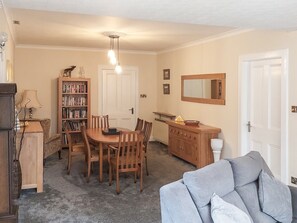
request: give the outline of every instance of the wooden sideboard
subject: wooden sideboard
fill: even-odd
[[[25,128],[24,137],[20,157],[20,161],[22,172],[22,189],[37,188],[37,192],[43,192],[43,130],[39,121],[30,121],[28,125]],[[22,127],[17,133],[17,138],[16,143],[17,151],[19,151],[20,145],[20,141],[23,131]]]
[[[210,144],[210,139],[218,137],[218,133],[220,133],[222,129],[200,124],[199,127],[188,126],[181,122],[167,121],[169,128],[169,153],[189,162],[193,164],[198,168],[200,168],[214,162],[213,153]]]

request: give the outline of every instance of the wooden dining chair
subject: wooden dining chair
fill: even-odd
[[[149,175],[147,161],[147,148],[149,140],[151,135],[152,127],[152,122],[148,122],[146,121],[145,120],[144,125],[142,132],[144,136],[143,143],[143,148],[145,161],[146,169],[147,176]]]
[[[91,171],[91,166],[93,162],[98,162],[99,160],[99,152],[92,147],[89,142],[86,132],[86,128],[85,126],[81,126],[81,132],[85,148],[86,155],[87,173],[86,178],[87,176],[87,182],[89,182],[90,175]]]
[[[93,115],[92,114],[91,122],[92,126],[91,124],[92,128],[109,128],[109,119],[108,115],[99,116]]]
[[[135,127],[135,131],[138,131],[136,130],[141,131],[143,127],[143,122],[145,121],[141,120],[143,119],[137,118],[137,122]]]
[[[142,186],[143,170],[142,172],[143,154],[142,146],[143,144],[143,135],[138,131],[133,131],[129,132],[121,132],[119,136],[119,142],[117,146],[109,145],[108,155],[109,169],[109,185],[111,185],[113,176],[114,170],[116,174],[116,191],[118,195],[120,192],[119,173],[128,172],[134,172],[134,181],[136,184],[136,177],[139,173],[140,177],[140,192],[142,192]],[[111,152],[114,151],[114,153]]]
[[[75,156],[79,156],[78,155],[86,157],[85,156],[85,147],[83,143],[74,143],[72,140],[72,138],[69,129],[66,127],[65,131],[68,143],[69,150],[68,151],[68,162],[67,171],[68,175],[70,174],[72,162],[72,158]]]

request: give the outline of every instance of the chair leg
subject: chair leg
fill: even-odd
[[[67,174],[69,175],[70,174],[71,164],[71,155],[69,155],[68,160]]]
[[[148,177],[149,175],[147,162],[147,156],[145,156],[146,169],[146,173]]]
[[[116,191],[118,195],[120,192],[119,176],[119,172],[117,168],[116,173]]]
[[[88,168],[87,179],[87,183],[89,183],[90,174],[91,170],[91,162],[88,162]]]
[[[112,166],[109,162],[109,186],[111,186],[112,180],[113,171]]]
[[[59,160],[61,160],[62,159],[61,154],[61,150],[59,150],[58,153]]]
[[[143,188],[143,181],[142,183],[143,179],[143,175],[142,164],[140,166],[140,192],[142,192]]]

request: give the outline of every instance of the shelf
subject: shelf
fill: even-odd
[[[165,122],[169,120],[174,120],[176,116],[172,114],[161,112],[152,112],[156,115],[158,115],[158,118],[155,118],[156,121],[167,123]]]
[[[71,92],[67,93],[63,92],[62,95],[88,95],[88,93],[69,93]]]
[[[89,118],[63,118],[61,119],[67,121],[68,120],[73,121],[86,120]]]
[[[62,108],[86,108],[89,106],[87,105],[83,105],[79,106],[81,105],[73,106],[63,106],[62,104]]]

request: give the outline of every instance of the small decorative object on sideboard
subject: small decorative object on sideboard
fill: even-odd
[[[184,120],[184,124],[188,126],[199,127],[199,124],[200,122],[196,120]]]

